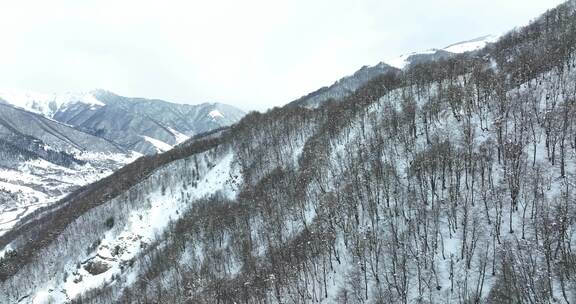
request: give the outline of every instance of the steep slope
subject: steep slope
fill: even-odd
[[[575,122],[576,77],[576,2],[572,1],[550,11],[534,23],[503,36],[499,41],[473,54],[461,54],[445,60],[420,63],[376,77],[346,97],[312,109],[290,106],[266,112],[249,114],[236,125],[190,141],[166,153],[140,159],[115,174],[77,192],[40,217],[31,217],[29,223],[0,238],[5,257],[0,263],[0,302],[149,303],[542,303],[572,303],[576,298],[576,263],[574,257],[576,213],[573,206],[576,165]]]

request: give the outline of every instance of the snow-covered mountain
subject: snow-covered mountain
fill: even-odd
[[[184,141],[189,137],[218,128],[230,125],[238,121],[244,114],[241,110],[225,104],[217,103],[205,103],[197,105],[177,104],[155,99],[131,98],[120,96],[106,90],[96,90],[86,93],[46,94],[14,90],[0,90],[0,101],[75,127],[87,133],[112,141],[125,149],[147,154],[163,152]]]
[[[341,99],[350,95],[363,85],[379,76],[385,75],[396,69],[401,70],[406,69],[409,65],[431,61],[435,61],[443,59],[447,59],[457,54],[476,51],[497,40],[499,36],[495,35],[488,35],[474,39],[453,44],[442,49],[433,49],[405,54],[395,58],[381,62],[373,66],[364,66],[352,75],[344,77],[334,83],[330,86],[322,88],[298,99],[290,103],[291,106],[298,106],[311,108],[315,108],[327,101]]]
[[[485,303],[573,303],[576,298],[576,212],[574,205],[576,178],[576,106],[576,1],[569,1],[529,25],[513,31],[474,53],[457,54],[445,60],[414,62],[401,71],[396,68],[367,82],[346,97],[314,107],[283,106],[264,113],[250,113],[230,127],[195,137],[165,153],[142,157],[105,178],[82,188],[44,212],[25,217],[24,224],[0,237],[0,303]]]
[[[52,118],[57,111],[69,105],[79,103],[88,105],[92,107],[100,107],[106,105],[100,101],[97,100],[92,92],[86,93],[71,93],[69,92],[61,94],[52,93],[52,94],[43,93],[14,89],[0,89],[0,102],[4,102],[31,112],[40,114],[46,116],[44,117]]]

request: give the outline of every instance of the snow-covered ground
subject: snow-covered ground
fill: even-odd
[[[211,110],[213,111],[209,112],[208,116],[209,116],[214,119],[218,117],[224,117],[224,116],[220,111],[216,110]]]
[[[76,165],[71,168],[60,166],[41,159],[27,161],[21,164],[16,169],[0,168],[0,194],[4,194],[0,206],[0,236],[16,225],[19,219],[39,208],[58,201],[77,188],[96,181],[109,175],[117,169],[141,156],[138,152],[127,155],[123,154],[101,153],[84,153],[74,155],[79,159],[87,162],[83,165]]]
[[[156,148],[157,153],[161,153],[169,150],[173,148],[173,146],[162,141],[148,136],[142,135],[141,137],[151,144]]]

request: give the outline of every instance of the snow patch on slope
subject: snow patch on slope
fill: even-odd
[[[189,139],[190,137],[171,128],[167,127],[168,130],[174,135],[176,142],[176,144],[179,144]]]
[[[156,148],[158,154],[169,150],[173,148],[173,146],[166,143],[160,140],[146,136],[142,135],[140,136],[146,140],[146,141],[150,143]]]
[[[478,50],[483,48],[490,43],[496,42],[501,35],[488,35],[481,37],[475,39],[454,44],[451,45],[443,49],[444,50],[453,53],[458,53],[456,54],[463,53]]]
[[[220,111],[216,110],[211,110],[213,111],[209,112],[208,116],[209,116],[214,119],[217,118],[223,118],[224,116]]]
[[[438,50],[434,49],[424,51],[420,52],[413,52],[406,54],[401,55],[398,57],[385,61],[388,65],[392,66],[399,69],[403,69],[405,67],[409,64],[408,58],[414,55],[427,54],[433,54]]]

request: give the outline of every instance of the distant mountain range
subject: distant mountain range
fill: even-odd
[[[111,141],[127,151],[133,151],[145,154],[151,154],[165,151],[194,135],[234,123],[243,116],[244,112],[232,106],[219,103],[205,103],[197,105],[179,104],[156,99],[134,98],[120,96],[106,90],[95,90],[89,93],[43,94],[15,91],[0,91],[0,101],[31,112],[40,114],[48,118],[74,127],[86,133]]]

